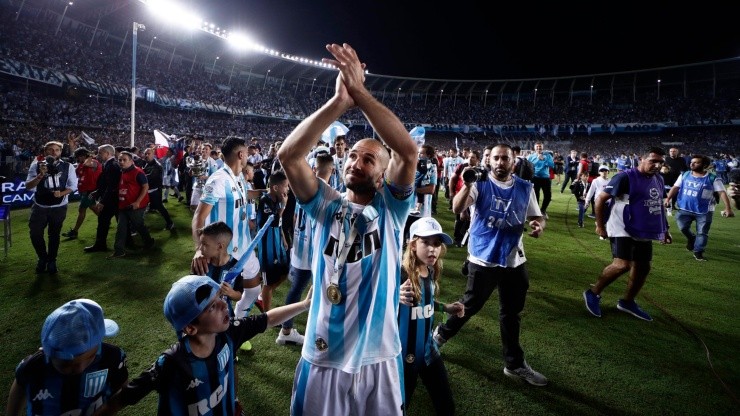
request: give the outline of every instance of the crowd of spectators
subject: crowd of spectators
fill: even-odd
[[[740,128],[733,126],[732,120],[740,120],[739,86],[731,83],[717,88],[693,88],[689,97],[681,88],[664,87],[657,100],[654,90],[616,90],[607,94],[539,97],[524,94],[520,97],[472,97],[457,95],[429,96],[374,93],[408,125],[432,124],[427,134],[430,143],[441,148],[474,146],[498,140],[518,145],[523,149],[531,149],[534,141],[544,140],[550,150],[566,153],[572,148],[610,158],[639,151],[645,142],[679,142],[688,150],[705,154],[736,153]],[[142,146],[152,142],[154,129],[179,136],[199,136],[215,143],[229,136],[257,137],[267,143],[284,138],[298,122],[325,102],[326,91],[289,81],[269,82],[232,75],[230,68],[217,67],[216,73],[207,72],[213,63],[195,62],[167,51],[142,47],[138,49],[137,84],[173,98],[193,100],[215,105],[245,109],[251,116],[169,108],[137,101],[136,144]],[[70,133],[84,131],[99,143],[130,145],[130,104],[122,97],[93,96],[73,89],[31,85],[25,80],[4,75],[0,80],[0,150],[2,163],[26,161],[39,153],[41,144],[52,139],[63,140]],[[120,58],[121,40],[112,36],[93,36],[87,27],[67,27],[55,35],[54,14],[22,15],[16,22],[13,8],[2,5],[0,15],[5,24],[0,27],[0,56],[101,82],[124,86],[130,83],[130,60]],[[665,132],[649,134],[605,134],[591,135],[563,130],[557,135],[549,127],[545,133],[505,135],[478,132],[452,133],[451,125],[471,125],[485,128],[497,125],[571,126],[588,124],[649,123],[670,123],[676,127]],[[349,138],[373,135],[359,112],[349,112],[344,122],[352,126]]]

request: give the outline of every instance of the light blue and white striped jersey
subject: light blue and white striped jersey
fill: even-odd
[[[401,251],[401,234],[414,200],[413,193],[403,200],[396,199],[384,184],[367,207],[349,202],[347,221],[341,224],[342,195],[320,180],[319,189],[312,199],[302,204],[308,218],[316,221],[311,240],[314,245],[312,257],[313,287],[312,305],[307,318],[306,341],[303,345],[302,357],[314,365],[335,368],[348,373],[358,373],[361,367],[397,358],[401,350],[397,318],[399,298]],[[348,232],[349,221],[361,217],[368,219],[356,220],[357,236],[349,249],[346,262],[340,274],[338,283],[343,300],[335,306],[326,298],[326,291],[331,281],[335,262],[340,250],[338,246],[340,225]]]
[[[427,164],[427,172],[425,175],[421,175],[417,180],[417,187],[423,187],[429,185],[437,185],[437,166],[430,160]],[[424,194],[422,197],[422,203],[420,211],[420,217],[432,217],[432,194]],[[416,175],[420,175],[418,171]]]
[[[223,221],[232,229],[233,237],[227,249],[230,254],[240,260],[251,240],[249,228],[247,206],[247,186],[241,173],[237,176],[233,174],[230,168],[226,165],[208,177],[200,201],[213,207],[204,225],[210,224],[219,221]]]
[[[334,160],[334,170],[331,176],[329,182],[330,186],[340,192],[346,192],[346,187],[343,180],[344,174],[344,169],[348,156],[347,152],[342,158],[336,155],[333,156]]]
[[[313,221],[309,221],[303,208],[298,204],[295,205],[295,213],[294,236],[290,255],[291,267],[303,270],[311,270],[311,261],[312,247],[309,238],[312,228]]]

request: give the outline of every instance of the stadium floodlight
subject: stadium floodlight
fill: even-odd
[[[324,64],[323,62],[281,53],[281,52],[259,45],[245,35],[235,34],[220,27],[215,23],[202,20],[194,13],[179,4],[174,0],[138,0],[150,9],[157,17],[170,23],[174,23],[191,29],[195,29],[208,33],[225,40],[243,50],[252,50],[284,60],[292,61],[300,64],[329,69],[337,69],[332,65]],[[366,68],[365,74],[370,74]]]
[[[176,23],[190,29],[197,29],[201,27],[202,19],[178,4],[174,2],[166,0],[139,0],[147,5],[147,6],[157,17],[170,23]]]
[[[239,50],[244,51],[253,50],[257,49],[259,45],[256,44],[249,36],[239,33],[235,33],[231,32],[226,39],[228,43],[233,47]]]
[[[55,36],[57,35],[60,30],[62,24],[69,6],[73,5],[73,1],[69,1],[65,7],[60,19],[59,23],[55,32]]]
[[[138,30],[145,30],[146,28],[144,24],[133,22],[132,31],[132,66],[131,89],[131,105],[130,128],[130,146],[135,147],[135,114],[136,92],[136,72],[137,38],[137,34]]]

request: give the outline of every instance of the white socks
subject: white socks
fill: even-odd
[[[258,285],[252,288],[244,288],[241,299],[236,303],[235,308],[235,317],[238,318],[246,317],[249,313],[254,304],[261,292],[261,285]]]

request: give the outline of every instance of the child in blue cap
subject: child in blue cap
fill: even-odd
[[[119,329],[114,321],[104,318],[102,308],[94,301],[87,299],[76,299],[66,303],[52,312],[46,319],[42,328],[41,337],[42,348],[19,363],[15,371],[15,379],[11,387],[5,414],[16,416],[21,414],[38,415],[88,415],[102,406],[124,385],[128,378],[125,354],[121,348],[102,342],[103,338],[117,334]],[[26,412],[21,413],[25,404]]]
[[[173,284],[164,302],[164,313],[178,335],[178,341],[162,354],[151,367],[129,383],[107,403],[105,407],[95,415],[113,414],[125,406],[135,404],[155,389],[159,394],[158,415],[199,414],[218,414],[226,416],[238,415],[235,387],[234,357],[240,345],[265,330],[307,310],[310,304],[311,290],[303,301],[275,308],[265,313],[236,319],[230,316],[220,285],[208,276],[187,275]]]

